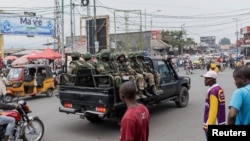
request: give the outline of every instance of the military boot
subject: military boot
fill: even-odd
[[[143,94],[143,90],[139,90],[138,95],[139,97],[143,99],[146,98],[148,98]]]
[[[157,95],[159,95],[163,93],[163,90],[159,89],[158,90],[156,86],[152,86],[152,92]]]
[[[140,98],[137,94],[136,96],[136,100],[139,100]]]
[[[145,96],[150,97],[151,97],[155,94],[150,93],[150,90],[149,92],[147,88],[145,91]]]

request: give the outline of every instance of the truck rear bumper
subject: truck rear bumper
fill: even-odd
[[[78,111],[80,110],[70,108],[60,107],[59,108],[59,112],[62,112],[68,114],[74,114],[84,116],[87,114],[92,114],[100,116],[98,117],[102,117],[106,114],[104,113],[93,111],[87,110],[83,112]]]
[[[59,107],[59,112],[61,112],[69,114],[76,114],[78,110],[77,109],[73,109],[69,108]]]

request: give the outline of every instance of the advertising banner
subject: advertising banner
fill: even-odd
[[[44,18],[45,17],[27,16],[1,16],[0,14],[0,32],[1,34],[10,35],[24,35],[33,36],[37,35],[50,36],[54,36],[55,34],[55,32],[54,19]]]

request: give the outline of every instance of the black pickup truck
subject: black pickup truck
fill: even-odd
[[[93,69],[85,69],[81,70],[78,70],[77,73],[69,83],[63,80],[63,73],[61,76],[61,81],[59,85],[59,93],[58,97],[60,100],[62,106],[59,108],[59,112],[70,114],[80,115],[81,118],[85,118],[91,122],[97,122],[105,119],[117,121],[119,123],[123,115],[126,110],[126,105],[119,98],[119,94],[117,89],[115,89],[113,76],[109,75],[100,75],[95,73],[97,72]],[[171,60],[167,59],[166,60],[162,59],[149,57],[145,57],[145,61],[153,70],[158,72],[161,77],[160,84],[163,94],[150,96],[145,99],[139,99],[139,103],[140,102],[147,106],[154,105],[162,102],[169,101],[174,101],[177,107],[187,107],[189,100],[189,92],[191,81],[189,77],[185,76],[179,76],[171,64]],[[98,84],[98,77],[109,77],[109,84]],[[89,82],[82,84],[81,81],[82,77]]]

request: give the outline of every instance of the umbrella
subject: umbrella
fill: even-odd
[[[25,57],[21,57],[15,60],[10,64],[13,66],[19,66],[23,65],[28,64],[29,60]]]
[[[37,55],[38,52],[34,50],[33,50],[25,57],[27,58]]]
[[[17,56],[7,56],[3,59],[6,60],[14,60],[18,58]]]
[[[28,59],[53,59],[53,60],[61,57],[61,54],[60,54],[56,52],[55,52],[49,48],[46,48],[45,50],[32,56],[27,56]]]

